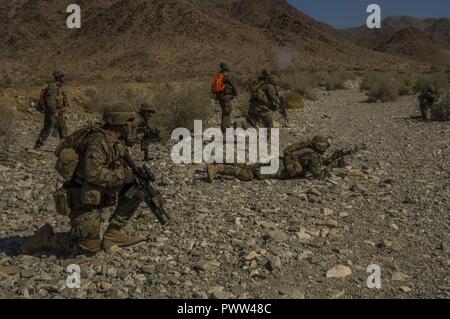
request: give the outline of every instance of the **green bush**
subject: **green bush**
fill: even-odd
[[[290,91],[286,93],[285,92],[284,96],[286,103],[286,108],[289,109],[299,109],[303,108],[305,104],[304,99],[304,97],[302,95],[295,91]]]
[[[438,73],[436,74],[425,74],[417,75],[416,78],[416,83],[414,87],[414,91],[417,93],[421,93],[425,91],[429,86],[433,86],[438,90],[442,90],[449,86],[449,82],[444,73]]]
[[[345,89],[345,83],[349,78],[346,74],[338,72],[339,73],[334,73],[328,74],[324,80],[324,84],[325,88],[327,91],[331,91]]]
[[[0,88],[8,88],[12,87],[13,83],[13,82],[9,75],[3,75],[3,77],[4,78],[0,79]]]
[[[379,80],[381,81],[372,82],[369,89],[367,93],[369,103],[375,103],[379,101],[382,102],[388,102],[395,101],[397,98],[399,90],[398,84],[396,80]]]
[[[194,127],[194,120],[200,120],[205,121],[211,118],[213,114],[213,108],[210,97],[210,88],[205,85],[188,85],[178,89],[172,89],[166,88],[156,93],[152,101],[158,111],[156,115],[156,121],[158,127],[164,135],[170,136],[173,130],[177,128],[186,128],[192,131]]]
[[[319,79],[317,75],[309,72],[304,73],[286,73],[280,74],[279,78],[281,87],[288,90],[299,93],[304,97],[310,100],[318,100],[317,94],[312,89],[319,87]]]

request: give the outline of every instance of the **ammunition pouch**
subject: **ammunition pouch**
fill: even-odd
[[[87,182],[85,181],[82,186],[80,199],[82,204],[84,205],[88,205],[97,206],[101,204],[104,191],[104,188]]]
[[[55,205],[56,211],[59,215],[65,216],[69,216],[71,212],[70,202],[71,200],[70,192],[66,189],[64,187],[60,187],[54,194]]]
[[[57,154],[58,158],[55,167],[56,170],[64,180],[70,180],[74,176],[78,166],[79,162],[79,156],[74,148],[67,148],[60,150],[58,147]]]

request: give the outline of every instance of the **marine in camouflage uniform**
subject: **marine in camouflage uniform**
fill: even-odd
[[[420,94],[418,98],[419,100],[421,113],[422,115],[422,119],[426,121],[431,121],[432,107],[435,102],[440,98],[440,96],[438,92],[433,86],[429,86],[425,91]]]
[[[221,118],[221,130],[226,133],[226,129],[233,127],[231,119],[232,107],[232,100],[238,95],[237,90],[235,85],[230,75],[230,69],[227,64],[221,62],[220,69],[220,73],[222,73],[224,77],[225,87],[224,92],[219,94],[215,94],[216,99],[219,103],[221,108],[222,117]]]
[[[323,165],[323,155],[331,145],[331,139],[325,136],[317,136],[310,140],[294,144],[286,148],[283,153],[284,156],[280,159],[280,163],[278,171],[274,174],[270,175],[266,175],[260,174],[260,165],[230,164],[212,164],[207,166],[208,181],[212,183],[217,175],[233,176],[242,181],[251,181],[255,179],[261,180],[266,179],[289,179],[302,178],[307,177],[309,173],[313,178],[321,179],[330,175],[331,167]]]
[[[64,113],[65,109],[68,105],[67,98],[63,90],[63,85],[65,74],[59,70],[53,71],[54,82],[49,84],[46,90],[45,98],[44,121],[43,127],[35,144],[35,149],[42,147],[45,141],[51,133],[53,129],[57,130],[59,137],[62,139],[67,136],[67,127],[65,122]]]
[[[144,152],[144,161],[150,161],[149,150],[149,145],[153,142],[161,140],[160,135],[160,131],[156,127],[152,125],[151,121],[151,117],[156,113],[156,108],[152,105],[145,103],[140,106],[139,111],[140,119],[137,129],[138,135],[139,133],[140,141],[141,151]]]
[[[137,236],[127,236],[122,231],[143,200],[142,195],[138,192],[132,199],[126,196],[127,190],[134,185],[134,177],[130,169],[124,165],[120,159],[124,154],[128,140],[133,140],[135,111],[129,106],[124,104],[116,104],[107,108],[103,115],[105,125],[96,129],[86,137],[86,145],[84,154],[80,154],[80,161],[73,178],[64,184],[64,189],[69,192],[70,220],[70,233],[55,233],[50,225],[46,224],[24,243],[23,254],[31,254],[46,250],[55,250],[70,254],[94,254],[102,248],[107,249],[113,246],[126,247],[140,242],[144,238]],[[116,206],[115,210],[110,219],[108,227],[102,239],[100,235],[101,215],[102,209]]]
[[[275,79],[267,70],[263,70],[262,75],[259,77],[258,82],[254,88],[250,100],[249,109],[247,117],[247,122],[254,127],[261,126],[264,128],[273,128],[273,112],[280,109],[281,103],[281,97],[280,97]]]

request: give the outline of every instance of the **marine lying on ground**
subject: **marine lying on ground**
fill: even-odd
[[[69,217],[71,229],[69,233],[55,233],[50,225],[46,224],[33,236],[26,241],[23,248],[23,254],[31,254],[46,250],[54,250],[68,254],[94,254],[103,249],[108,249],[113,246],[126,247],[146,240],[139,236],[127,236],[123,230],[145,197],[150,202],[148,194],[142,192],[141,186],[129,165],[125,165],[123,159],[128,154],[127,145],[131,145],[136,139],[134,135],[134,128],[135,112],[131,106],[122,103],[118,103],[106,107],[103,115],[104,125],[100,127],[92,127],[79,130],[61,142],[56,152],[57,158],[56,169],[64,179],[65,183],[55,194],[55,203],[58,213]],[[109,225],[103,237],[100,239],[101,209],[115,206],[115,210],[109,221]],[[151,207],[159,210],[160,214],[163,201],[155,201],[157,207]]]
[[[231,77],[230,69],[226,63],[220,63],[220,72],[214,77],[212,87],[212,93],[220,105],[222,114],[221,119],[221,128],[224,133],[227,128],[232,128],[231,116],[232,108],[232,100],[237,97],[238,94],[237,89]]]
[[[324,160],[323,155],[328,150],[332,143],[331,138],[319,135],[310,140],[302,141],[294,144],[286,148],[283,153],[277,173],[265,175],[260,173],[260,165],[232,164],[213,164],[207,165],[208,182],[213,183],[216,177],[222,175],[235,177],[242,181],[252,181],[256,179],[260,180],[267,179],[288,179],[303,178],[310,175],[314,178],[320,179],[329,176],[333,165],[340,166],[339,158],[331,162],[327,165],[324,165]]]
[[[59,137],[62,139],[67,136],[67,128],[64,115],[65,110],[68,106],[67,98],[63,90],[63,84],[65,76],[64,72],[60,70],[53,71],[54,82],[47,85],[42,89],[39,101],[38,102],[38,110],[44,114],[44,123],[33,149],[40,149],[54,128],[58,133]]]

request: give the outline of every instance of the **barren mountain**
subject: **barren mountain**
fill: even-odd
[[[342,40],[340,33],[330,26],[316,21],[300,12],[283,0],[261,0],[257,2],[250,0],[222,1],[218,3],[195,0],[104,0],[95,2],[84,0],[77,1],[82,9],[82,29],[70,30],[65,27],[66,7],[72,1],[62,0],[35,1],[31,0],[14,1],[8,0],[0,3],[0,40],[7,45],[0,47],[0,57],[3,71],[12,74],[23,74],[33,70],[33,76],[46,74],[55,67],[60,67],[77,76],[94,78],[100,76],[104,78],[138,76],[146,80],[157,80],[209,76],[222,60],[228,61],[235,70],[245,73],[267,67],[294,67],[300,69],[364,69],[376,64],[381,68],[401,68],[411,66],[411,61],[374,52]]]
[[[435,64],[450,65],[450,19],[446,18],[436,19],[422,19],[411,17],[402,16],[400,17],[390,17],[383,20],[381,29],[368,29],[365,25],[357,28],[352,28],[343,30],[344,36],[349,40],[354,43],[376,51],[388,53],[424,62]]]

